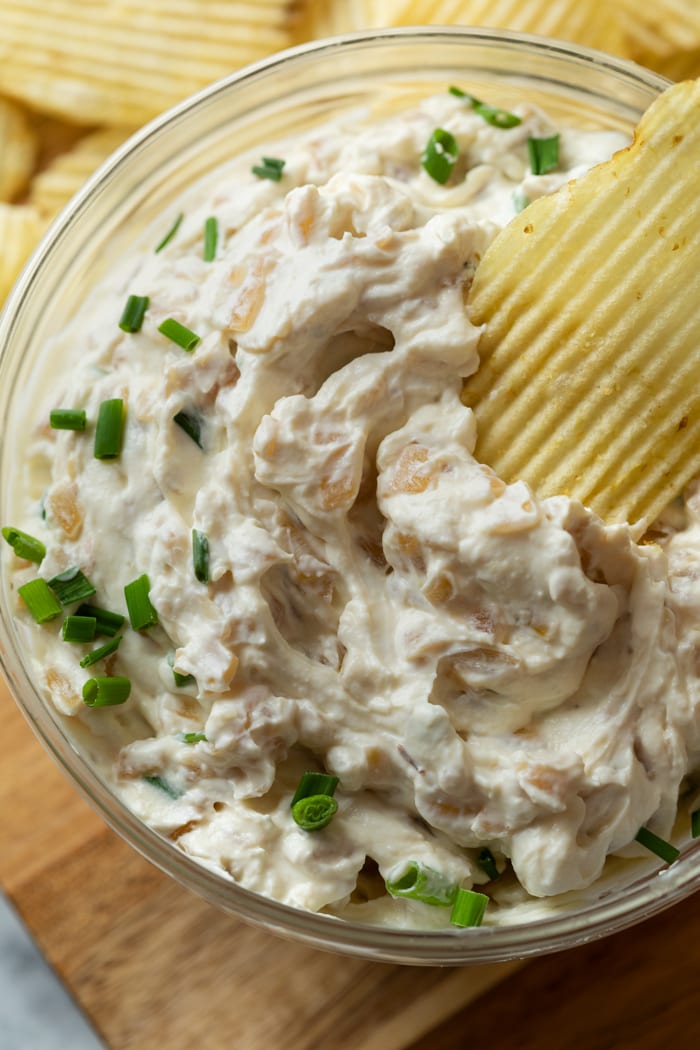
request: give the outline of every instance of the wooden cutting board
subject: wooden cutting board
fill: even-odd
[[[312,950],[260,931],[217,911],[164,876],[110,831],[86,804],[34,738],[0,680],[0,724],[2,728],[2,758],[0,766],[0,883],[23,917],[48,958],[111,1050],[296,1050],[403,1050],[515,970],[518,963],[459,969],[415,968],[371,963]]]

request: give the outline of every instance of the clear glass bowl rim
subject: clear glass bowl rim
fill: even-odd
[[[522,925],[461,930],[422,931],[359,925],[292,908],[242,888],[200,865],[133,816],[127,808],[110,792],[60,730],[34,686],[22,660],[21,648],[4,591],[0,595],[0,665],[21,711],[44,746],[104,821],[151,863],[212,904],[244,920],[316,947],[379,961],[429,965],[454,965],[495,962],[552,952],[619,931],[674,904],[700,887],[700,866],[689,856],[629,891],[580,910],[559,914]],[[400,42],[461,43],[511,48],[520,55],[547,55],[616,74],[622,81],[661,92],[670,82],[634,63],[579,46],[533,35],[468,27],[409,27],[348,34],[293,47],[229,75],[164,113],[135,134],[93,175],[48,231],[10,295],[0,317],[0,393],[5,375],[16,361],[8,351],[19,316],[31,308],[32,299],[50,262],[54,247],[80,217],[98,187],[121,170],[134,147],[152,143],[171,122],[192,114],[208,100],[280,67],[359,48],[384,47]]]

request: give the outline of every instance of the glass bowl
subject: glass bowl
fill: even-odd
[[[100,274],[185,189],[232,155],[363,107],[390,107],[456,83],[502,107],[521,97],[540,103],[555,117],[580,124],[631,131],[642,113],[668,82],[651,72],[604,54],[542,38],[485,30],[440,27],[380,31],[317,42],[283,52],[220,81],[158,118],[129,140],[89,181],[52,226],[15,287],[0,320],[0,419],[5,421],[0,446],[0,522],[9,522],[13,471],[20,446],[13,436],[24,432],[18,402],[48,338],[70,318]],[[20,707],[41,741],[107,823],[152,863],[219,908],[271,930],[318,947],[383,961],[425,965],[491,962],[555,951],[622,929],[682,899],[700,885],[700,843],[690,846],[676,863],[661,873],[642,863],[625,887],[605,886],[597,898],[520,924],[433,932],[364,926],[294,909],[241,888],[200,865],[135,817],[100,779],[41,698],[17,625],[13,621],[6,573],[0,581],[0,663]]]

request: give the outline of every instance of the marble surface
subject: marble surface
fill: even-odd
[[[104,1050],[104,1045],[98,1039],[87,1021],[41,954],[21,921],[5,898],[0,893],[0,1050]]]

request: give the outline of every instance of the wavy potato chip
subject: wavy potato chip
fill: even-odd
[[[306,6],[298,27],[297,37],[300,41],[319,38],[374,27],[374,0],[330,0],[330,2],[319,3],[311,1]]]
[[[290,3],[286,0],[149,0],[145,3],[134,0],[84,0],[80,4],[66,0],[1,0],[0,5],[0,90],[39,110],[79,123],[137,126],[194,91],[244,65],[287,45],[290,38]]]
[[[486,325],[480,340],[481,368],[465,385],[464,400],[475,408],[479,431],[477,454],[506,480],[524,478],[540,496],[567,493],[588,505],[607,521],[651,521],[700,469],[700,200],[695,182],[700,165],[700,81],[677,84],[658,98],[641,120],[632,145],[554,194],[533,202],[496,237],[477,269],[469,297],[469,312],[474,323]]]
[[[629,20],[626,24],[631,29],[632,22],[636,22],[643,33],[648,46],[653,47],[655,41],[657,47],[666,54],[674,50],[692,50],[700,47],[700,4],[695,0],[656,0],[652,3],[642,5],[636,0],[616,0],[619,9],[627,13]]]
[[[40,239],[44,226],[35,208],[31,206],[0,203],[0,307],[25,262]]]
[[[624,53],[623,35],[612,5],[593,0],[494,0],[385,0],[383,5],[391,21],[384,24],[399,25],[425,24],[442,25],[469,25],[509,29],[551,36],[616,53]]]
[[[696,0],[658,0],[643,7],[631,0],[617,0],[619,21],[623,31],[625,45],[630,57],[641,63],[675,80],[700,75],[700,3]]]
[[[0,98],[0,200],[10,201],[23,190],[32,172],[38,148],[37,139],[25,114],[15,104]]]
[[[29,203],[33,204],[42,218],[46,220],[52,219],[80,188],[91,174],[132,134],[133,129],[121,128],[108,128],[86,135],[73,145],[70,150],[55,157],[46,168],[34,177],[30,186]]]

